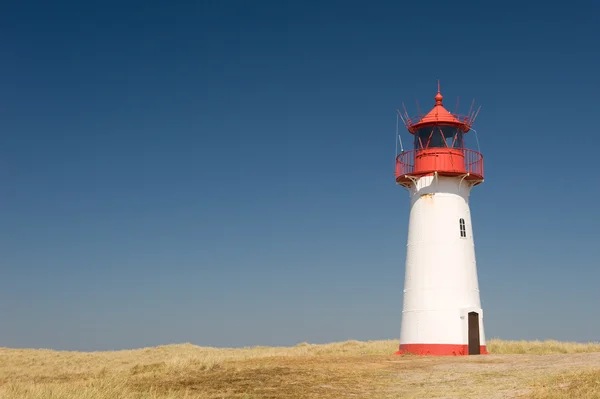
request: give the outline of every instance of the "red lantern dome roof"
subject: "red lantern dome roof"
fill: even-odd
[[[435,104],[432,110],[424,116],[423,116],[414,124],[409,120],[407,127],[410,133],[414,133],[422,127],[434,125],[453,125],[462,129],[465,133],[470,130],[470,127],[472,123],[471,118],[466,116],[462,117],[451,113],[443,106],[443,97],[440,91],[439,81],[438,84],[438,91],[434,98],[435,100]]]
[[[439,91],[438,92],[435,97],[435,105],[432,110],[421,119],[418,124],[436,123],[440,123],[461,124],[450,112],[446,110],[442,103],[443,97]]]

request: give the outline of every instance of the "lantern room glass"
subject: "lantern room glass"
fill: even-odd
[[[431,148],[453,148],[460,149],[464,148],[463,132],[460,128],[453,126],[444,126],[436,125],[418,129],[414,136],[414,148],[417,150]]]

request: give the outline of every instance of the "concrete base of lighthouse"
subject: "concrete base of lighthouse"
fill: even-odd
[[[399,354],[436,355],[434,356],[481,354],[487,354],[483,323],[483,311],[481,307],[477,274],[472,226],[468,199],[472,185],[464,176],[445,176],[431,175],[414,179],[409,191],[411,199],[401,329]]]

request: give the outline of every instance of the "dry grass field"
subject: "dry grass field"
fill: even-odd
[[[397,348],[397,341],[347,342],[320,345],[300,344],[294,347],[259,347],[239,349],[221,349],[197,347],[189,344],[164,346],[134,350],[89,353],[23,349],[0,349],[0,398],[5,399],[90,399],[185,398],[189,399],[222,398],[250,399],[263,398],[554,398],[600,398],[600,344],[580,344],[551,341],[537,342],[517,342],[493,340],[488,342],[489,355],[462,357],[424,357],[391,355]]]

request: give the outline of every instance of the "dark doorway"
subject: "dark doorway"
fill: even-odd
[[[479,316],[477,312],[468,312],[468,345],[469,355],[480,355],[480,346],[479,323]]]

